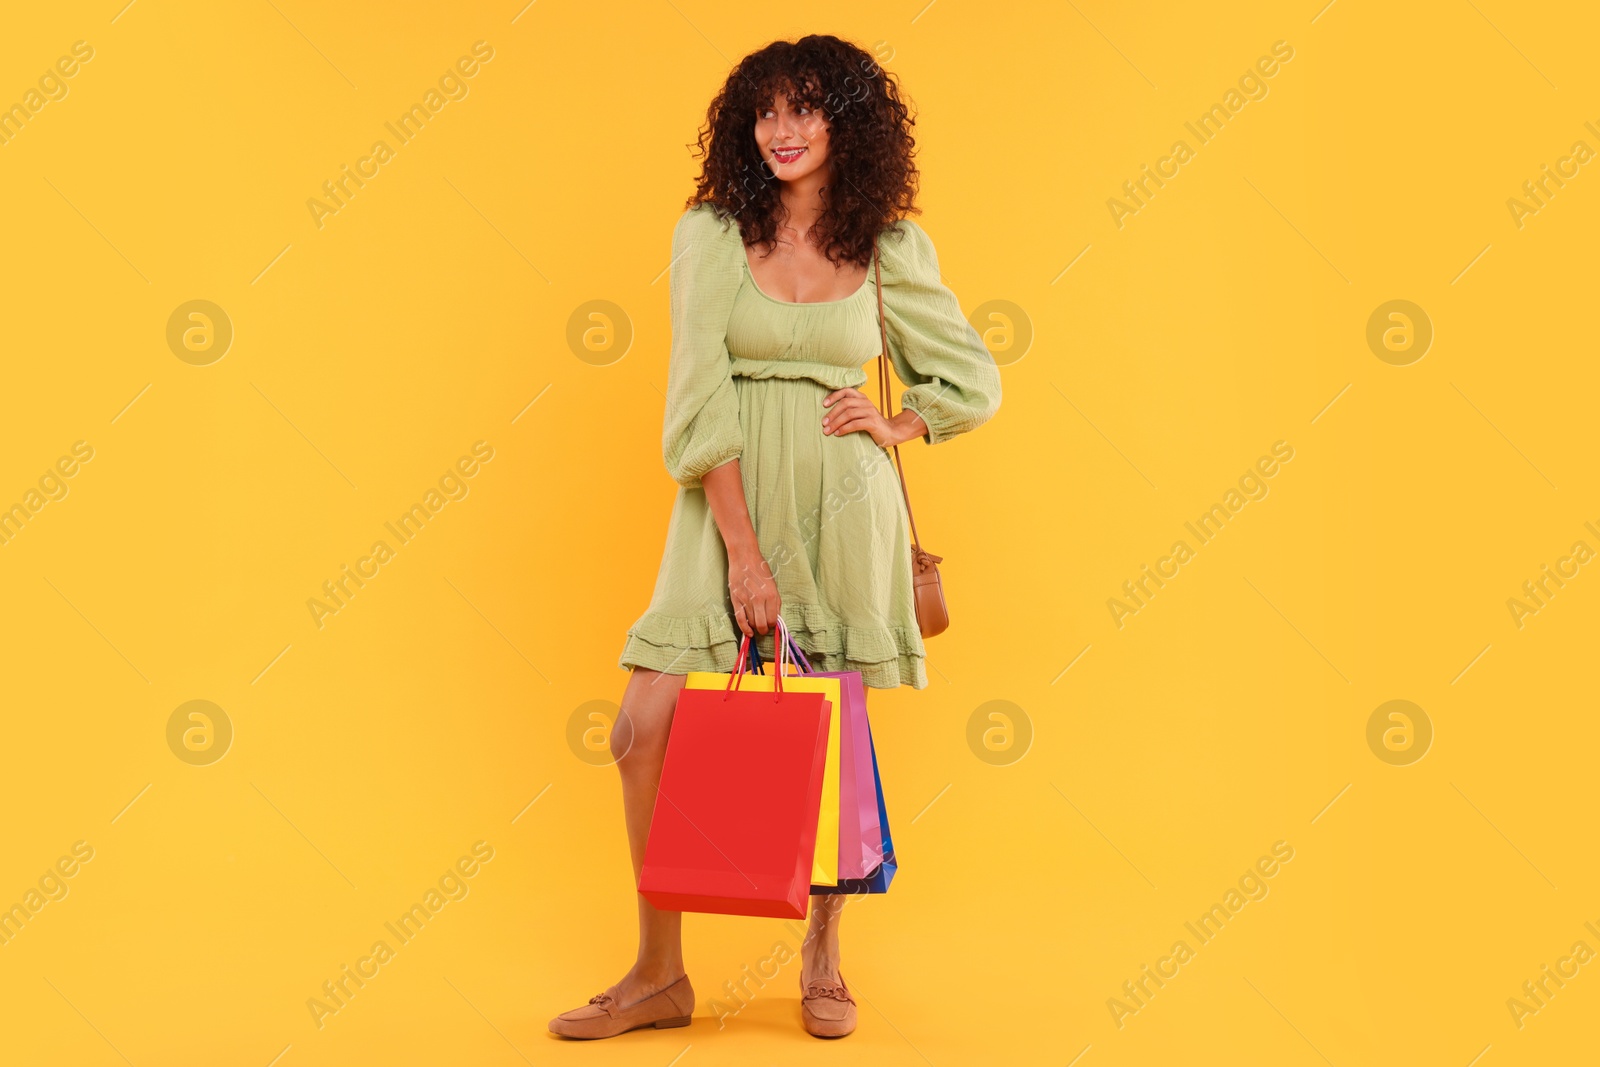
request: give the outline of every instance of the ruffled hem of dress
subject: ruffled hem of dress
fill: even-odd
[[[892,626],[871,627],[845,626],[817,605],[801,605],[786,609],[783,617],[815,672],[860,671],[864,685],[873,688],[926,688],[925,653],[917,651],[921,634]],[[689,617],[672,616],[660,611],[646,611],[630,629],[617,665],[624,670],[634,666],[679,675],[692,671],[731,672],[736,661],[741,637],[730,615],[723,614]],[[771,662],[774,633],[754,638],[765,662]]]
[[[730,617],[723,614],[688,617],[673,616],[663,612],[651,610],[642,615],[627,632],[627,638],[618,662],[619,668],[626,669],[636,666],[671,674],[685,674],[691,671],[728,672],[737,658],[739,640]]]

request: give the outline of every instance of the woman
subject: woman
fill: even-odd
[[[631,671],[611,743],[622,778],[626,822],[637,883],[675,703],[688,671],[731,671],[742,631],[770,662],[778,610],[817,671],[860,671],[868,687],[926,686],[924,647],[915,613],[908,517],[887,447],[920,437],[932,445],[973,429],[995,414],[1001,397],[998,370],[940,274],[929,235],[901,214],[915,209],[912,120],[891,77],[863,50],[830,35],[768,45],[739,63],[714,101],[699,142],[706,164],[674,233],[670,293],[672,336],[663,442],[665,464],[679,487],[651,605],[629,630],[618,665]],[[605,992],[550,1022],[552,1032],[573,1037],[607,1037],[643,1026],[685,1026],[695,1006],[681,951],[680,913],[659,911],[639,896],[640,943],[633,969]],[[840,973],[839,914],[845,895],[816,895],[802,956],[802,1024],[817,1036],[844,1036],[855,1028],[856,1005]],[[891,360],[906,388],[899,413],[887,419],[858,387],[881,346],[872,256],[877,245]]]

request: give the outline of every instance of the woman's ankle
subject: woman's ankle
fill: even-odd
[[[840,953],[837,945],[830,948],[822,947],[815,948],[802,954],[802,979],[807,981],[818,978],[830,977],[837,978],[839,974],[840,962]]]
[[[682,959],[670,960],[637,960],[623,980],[655,989],[663,988],[685,975],[686,971]]]

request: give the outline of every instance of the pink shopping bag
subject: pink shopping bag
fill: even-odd
[[[816,672],[791,634],[787,645],[802,674],[837,678],[841,685],[839,843],[838,873],[839,879],[868,877],[882,861],[884,849],[871,747],[865,688],[860,672]]]

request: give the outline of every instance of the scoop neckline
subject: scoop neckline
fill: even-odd
[[[860,287],[856,291],[845,297],[826,301],[786,301],[772,296],[763,291],[755,279],[748,258],[748,253],[741,239],[740,252],[745,274],[752,288],[761,296],[771,302],[790,307],[812,307],[838,305],[854,300],[867,290],[872,282],[873,276],[870,270]]]

